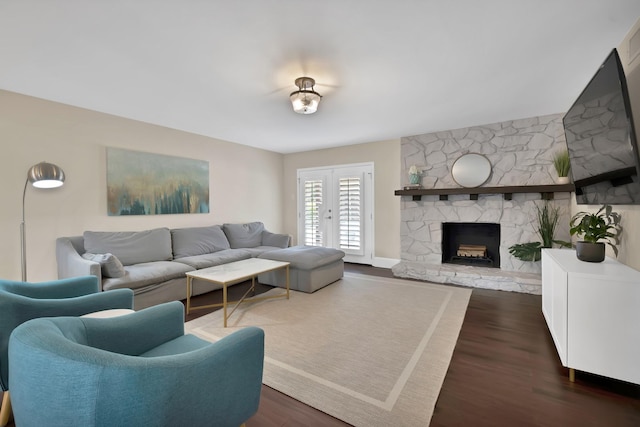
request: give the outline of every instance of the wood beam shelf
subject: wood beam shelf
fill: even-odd
[[[469,194],[470,200],[478,200],[478,194],[502,194],[505,200],[511,200],[514,193],[540,193],[543,200],[552,200],[554,197],[554,193],[567,192],[574,192],[576,187],[572,184],[553,184],[551,185],[504,186],[496,187],[454,188],[418,189],[395,190],[394,194],[397,196],[411,196],[414,201],[420,201],[423,196],[439,196],[439,200],[448,200],[449,195]]]

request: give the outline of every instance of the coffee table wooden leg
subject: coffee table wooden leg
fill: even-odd
[[[289,299],[290,284],[289,271],[289,265],[287,265],[286,268],[286,298]]]
[[[191,305],[190,300],[191,296],[191,292],[192,282],[191,284],[192,278],[189,276],[187,276],[186,287],[187,285],[187,290],[186,313],[188,314],[190,313]]]
[[[225,329],[227,326],[227,285],[225,282],[223,285],[223,309],[224,325]]]

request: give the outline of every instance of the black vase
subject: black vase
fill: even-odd
[[[600,262],[604,261],[605,257],[605,244],[600,242],[596,243],[587,242],[583,241],[577,241],[576,244],[576,254],[578,259],[582,261],[589,262]]]

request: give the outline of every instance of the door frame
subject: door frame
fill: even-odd
[[[333,171],[354,168],[367,168],[364,174],[363,191],[364,202],[362,208],[364,209],[363,220],[363,229],[362,239],[364,243],[363,247],[364,255],[358,257],[349,255],[344,258],[345,262],[352,262],[373,265],[375,242],[374,238],[375,232],[374,226],[375,224],[374,211],[375,202],[374,198],[375,190],[374,192],[375,173],[374,162],[364,162],[360,163],[355,163],[303,168],[297,169],[296,213],[297,223],[296,227],[297,231],[297,242],[303,242],[302,236],[304,235],[303,212],[301,198],[301,175],[314,173],[325,174],[329,173],[333,176]],[[332,204],[337,197],[333,197]],[[332,193],[336,190],[332,189]]]

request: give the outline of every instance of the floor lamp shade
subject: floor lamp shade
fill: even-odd
[[[28,183],[31,183],[34,187],[47,189],[59,187],[63,185],[65,180],[65,175],[63,170],[57,165],[45,162],[41,162],[33,166],[28,170],[23,192],[22,205],[22,220],[20,229],[21,233],[21,257],[22,281],[27,281],[26,260],[26,241],[25,218],[25,199]]]
[[[41,188],[55,188],[63,185],[65,178],[64,171],[57,165],[45,162],[41,162],[31,167],[28,172],[27,177],[28,182],[31,182],[34,187]]]

